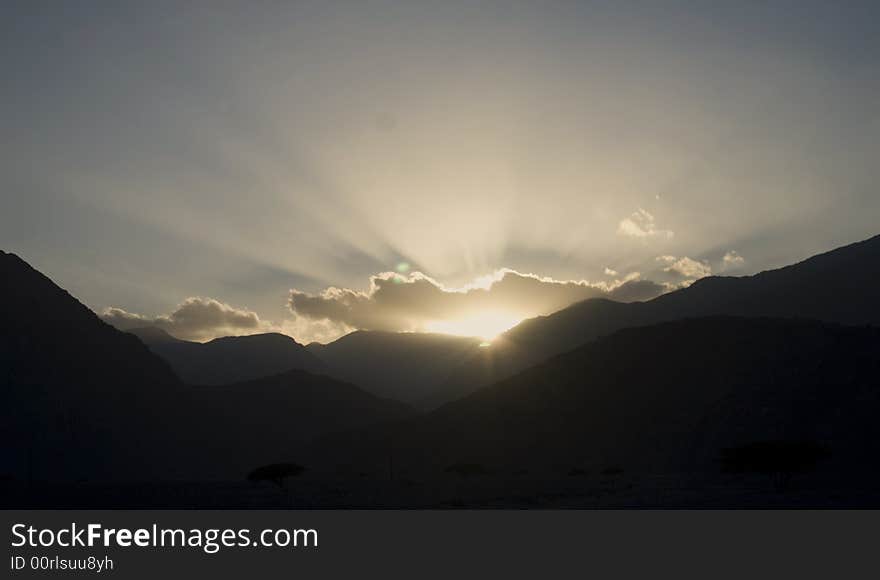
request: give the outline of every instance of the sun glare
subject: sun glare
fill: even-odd
[[[426,325],[426,330],[432,332],[463,336],[469,336],[481,338],[485,347],[499,335],[519,323],[523,318],[504,312],[482,312],[462,319],[434,321]]]

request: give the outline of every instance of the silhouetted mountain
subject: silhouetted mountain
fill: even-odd
[[[73,479],[95,475],[121,476],[143,470],[143,466],[153,464],[168,442],[155,436],[185,390],[166,363],[149,351],[137,338],[119,331],[99,319],[94,313],[14,254],[0,253],[0,392],[0,406],[3,417],[3,471],[35,478]]]
[[[215,387],[192,387],[182,384],[166,362],[152,352],[136,336],[112,328],[65,291],[13,254],[1,253],[0,262],[0,396],[3,439],[0,473],[15,479],[45,482],[109,480],[152,480],[224,478],[237,480],[254,467],[253,462],[283,460],[288,453],[314,435],[399,418],[412,412],[405,405],[375,397],[354,386],[302,371],[293,371],[255,381]],[[285,337],[265,335],[244,339],[220,340],[211,348],[235,350],[237,357],[246,349],[253,349],[254,357],[263,362],[262,348],[293,344],[304,359],[312,358],[303,348]],[[157,347],[208,347],[179,340],[151,329],[146,336]]]
[[[429,477],[451,464],[479,465],[490,472],[535,471],[575,465],[601,470],[609,466],[647,473],[718,471],[721,450],[761,441],[810,441],[830,452],[829,469],[844,471],[877,470],[874,460],[880,450],[880,426],[875,419],[880,411],[880,328],[846,327],[811,321],[722,317],[686,320],[623,330],[546,362],[414,420],[395,426],[327,437],[316,449],[316,461],[342,457],[359,459],[351,465],[337,462],[333,469],[375,470],[392,455],[398,472],[414,477]]]
[[[123,330],[123,331],[134,335],[141,339],[149,348],[152,345],[167,343],[188,343],[191,341],[184,341],[173,336],[163,329],[153,326],[147,326],[143,327]]]
[[[137,336],[155,353],[167,361],[182,380],[189,384],[200,385],[213,385],[226,384],[274,375],[290,370],[297,369],[320,372],[325,368],[322,362],[292,338],[283,334],[271,333],[243,336],[218,338],[205,343],[194,342],[177,339],[163,330],[153,327],[145,327],[127,331]]]
[[[851,244],[810,258],[797,264],[744,277],[710,277],[699,280],[685,290],[664,295],[652,301],[652,306],[671,317],[723,314],[746,316],[773,316],[807,318],[843,324],[880,324],[880,303],[877,299],[877,282],[880,278],[880,235],[867,240]]]
[[[493,474],[581,472],[674,473],[720,472],[722,467],[770,469],[781,453],[798,452],[786,465],[804,465],[827,472],[879,474],[874,459],[880,449],[880,382],[880,314],[869,282],[879,274],[878,237],[785,268],[748,277],[710,279],[649,302],[629,304],[591,299],[549,316],[523,322],[486,350],[464,338],[362,332],[324,347],[309,346],[358,382],[374,381],[375,390],[397,388],[407,395],[419,387],[445,399],[499,376],[506,378],[418,417],[408,407],[329,377],[298,370],[223,386],[187,386],[138,338],[110,327],[58,286],[15,256],[0,253],[0,416],[4,439],[0,472],[11,479],[62,482],[80,479],[240,479],[259,466],[294,462],[305,466],[315,481],[352,483],[381,472],[394,481],[436,482],[441,477],[485,477],[496,497],[507,498],[506,480]],[[206,348],[151,331],[141,335],[157,348]],[[737,314],[776,314],[779,318],[717,316],[725,311]],[[256,345],[283,343],[270,335],[254,339]],[[362,485],[366,504],[373,493]],[[436,378],[458,368],[444,382]],[[805,320],[806,315],[833,322]]]
[[[880,235],[808,259],[797,264],[744,277],[708,277],[697,281],[687,288],[672,292],[646,302],[620,303],[604,299],[589,299],[547,316],[526,320],[494,341],[492,347],[478,353],[454,372],[446,384],[436,390],[447,398],[436,400],[439,404],[511,375],[548,358],[620,329],[691,317],[722,315],[807,318],[844,324],[880,324],[880,302],[877,298],[876,281],[880,279]]]
[[[423,407],[438,396],[437,390],[447,379],[451,371],[477,352],[480,348],[480,339],[437,334],[381,332],[376,331],[358,331],[347,335],[327,345],[313,344],[306,347],[326,363],[326,374],[356,384],[377,396],[391,398],[419,407]]]
[[[277,375],[225,386],[197,387],[194,391],[198,409],[226,428],[233,436],[219,443],[206,436],[200,444],[225,456],[229,459],[216,467],[205,466],[205,473],[213,477],[225,477],[237,479],[256,466],[288,458],[303,444],[316,436],[332,432],[406,418],[415,414],[411,408],[399,402],[376,397],[353,385],[299,370],[293,370]]]

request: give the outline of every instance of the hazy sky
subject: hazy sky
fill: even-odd
[[[226,332],[284,329],[302,340],[323,339],[378,318],[399,329],[443,329],[443,317],[531,315],[573,299],[612,292],[627,280],[653,280],[669,288],[710,273],[751,273],[880,233],[880,41],[877,2],[385,2],[5,2],[2,25],[0,248],[18,253],[93,308],[161,324],[195,339]],[[472,289],[449,297],[445,289]]]

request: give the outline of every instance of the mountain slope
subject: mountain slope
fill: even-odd
[[[686,289],[659,297],[651,302],[652,306],[670,316],[686,316],[720,314],[752,316],[775,316],[808,318],[844,324],[880,324],[880,305],[876,299],[877,293],[876,283],[880,278],[880,235],[812,257],[796,264],[746,277],[709,277],[698,281]]]
[[[155,437],[174,402],[182,396],[183,388],[167,364],[148,350],[137,338],[114,329],[50,280],[13,254],[0,253],[0,390],[4,435],[2,470],[11,473],[26,473],[33,478],[79,478],[89,474],[118,475],[139,471],[157,460],[166,441]],[[143,450],[143,457],[136,459],[137,450]]]
[[[411,408],[399,402],[376,397],[353,385],[299,370],[293,370],[277,375],[223,386],[194,388],[194,402],[200,413],[211,417],[217,424],[224,425],[233,436],[220,439],[204,438],[200,445],[212,454],[226,458],[218,470],[206,465],[203,471],[211,477],[238,478],[259,465],[288,459],[314,437],[332,432],[403,419],[415,415]]]
[[[480,339],[434,334],[381,332],[377,331],[356,331],[326,345],[312,344],[307,347],[326,364],[326,374],[356,384],[377,396],[395,399],[420,408],[438,396],[437,390],[448,377],[451,371],[480,350]]]
[[[0,475],[17,481],[50,482],[126,480],[159,481],[174,479],[238,479],[262,461],[282,461],[313,436],[407,416],[413,411],[399,403],[380,399],[348,384],[302,371],[292,371],[263,379],[226,386],[192,387],[182,383],[164,360],[149,350],[136,336],[114,329],[58,286],[16,256],[2,252],[0,259],[0,388],[0,423],[4,440],[0,450]],[[258,350],[266,339],[275,345],[279,339],[269,336],[243,342]],[[189,344],[154,332],[152,341]]]
[[[710,277],[699,280],[687,288],[666,294],[647,302],[619,303],[603,299],[586,300],[547,316],[527,320],[496,339],[491,348],[479,353],[456,370],[442,389],[449,400],[506,377],[548,358],[620,329],[691,317],[718,315],[786,317],[809,318],[834,323],[880,325],[880,302],[876,298],[875,280],[880,280],[880,235],[867,240],[842,247],[790,266],[745,277]]]
[[[274,375],[293,369],[321,372],[324,367],[323,363],[303,346],[288,336],[275,333],[219,338],[203,344],[174,338],[163,330],[152,327],[146,327],[127,331],[137,336],[155,353],[167,361],[182,380],[189,384],[200,385],[220,385]]]
[[[599,470],[611,466],[647,473],[717,471],[721,449],[763,440],[812,440],[831,451],[830,466],[841,471],[877,470],[873,459],[880,450],[880,427],[874,419],[880,410],[880,330],[868,327],[846,327],[810,321],[721,317],[685,320],[621,331],[553,359],[403,425],[328,437],[316,451],[319,457],[357,457],[360,461],[350,469],[375,469],[392,452],[398,471],[427,478],[451,464],[478,464],[497,474],[525,469],[539,472],[577,465]],[[331,468],[343,470],[350,468],[338,463]]]

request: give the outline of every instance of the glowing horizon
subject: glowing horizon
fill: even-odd
[[[433,332],[450,335],[481,338],[484,343],[491,343],[500,335],[521,322],[525,317],[497,311],[489,311],[474,314],[468,317],[456,320],[434,321],[427,324],[425,328],[426,332]]]

